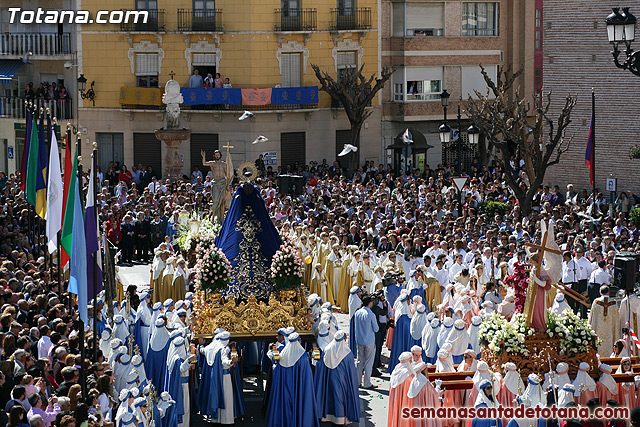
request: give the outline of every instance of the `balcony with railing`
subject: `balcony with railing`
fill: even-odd
[[[147,10],[131,10],[125,11],[127,16],[131,18],[120,24],[121,31],[132,32],[156,32],[165,30],[164,9],[149,9]]]
[[[194,10],[188,9],[178,9],[178,31],[195,32],[218,32],[222,31],[222,9],[217,9],[210,10],[198,9]]]
[[[44,56],[67,55],[71,55],[70,37],[70,33],[8,33],[4,34],[0,34],[0,55],[23,55],[29,51],[35,56]]]
[[[334,31],[347,30],[365,30],[371,28],[371,8],[341,8],[331,9],[331,13],[330,30]]]
[[[248,110],[257,111],[281,111],[318,108],[318,86],[305,86],[307,87],[253,88],[181,88],[181,93],[184,101],[180,109],[195,111],[201,110],[240,111]],[[164,110],[165,106],[162,102],[163,88],[121,87],[120,96],[120,106],[124,109]]]
[[[302,31],[313,31],[317,30],[317,9],[275,9],[275,31],[279,32]]]
[[[60,119],[72,119],[74,114],[72,99],[68,98],[64,100],[37,100],[33,101],[38,108],[42,107],[50,110],[51,116]],[[25,99],[17,97],[0,97],[0,118],[14,118],[21,119],[26,117],[26,112]]]

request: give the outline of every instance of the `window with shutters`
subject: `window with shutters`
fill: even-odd
[[[444,3],[436,3],[430,2],[428,3],[406,3],[406,37],[417,36],[421,37],[428,36],[444,36]]]
[[[487,93],[487,85],[481,72],[481,67],[477,66],[462,66],[462,98],[466,99],[471,96],[473,99],[477,99],[476,90],[483,95]],[[493,82],[495,82],[497,77],[497,65],[484,65],[484,69]],[[494,97],[489,90],[489,97],[494,99]]]
[[[462,36],[498,36],[497,18],[498,8],[497,3],[491,2],[469,2],[463,3],[462,32]]]
[[[159,59],[157,53],[136,53],[135,58],[135,74],[137,77],[137,87],[158,87],[158,76],[160,72],[159,67]]]
[[[355,69],[358,67],[357,58],[357,52],[353,51],[338,51],[336,55],[336,63],[338,76],[338,80],[341,81],[345,73],[350,69]]]
[[[397,69],[392,78],[393,80],[393,91],[394,101],[398,102],[399,100],[400,102],[404,101],[404,69]]]
[[[406,97],[407,101],[419,101],[440,99],[440,94],[442,91],[443,71],[443,67],[407,67],[405,70],[406,92]]]
[[[404,3],[392,3],[392,7],[393,9],[392,13],[392,17],[393,37],[404,37],[405,33],[405,28],[404,24],[405,20],[405,12]]]
[[[282,87],[301,87],[301,53],[297,52],[298,53],[282,53],[280,60],[281,65]]]

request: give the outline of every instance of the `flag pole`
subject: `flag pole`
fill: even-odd
[[[80,376],[82,396],[87,396],[86,372],[85,365],[86,350],[85,345],[85,326],[84,322],[80,316],[79,309],[78,311],[79,315],[78,317],[80,322],[79,341],[79,348],[81,356],[81,363]],[[76,177],[71,177],[78,180],[77,186],[78,186],[77,190],[78,194],[82,195],[82,174],[79,167],[78,169]],[[81,156],[78,156],[78,165],[81,160]],[[80,295],[78,295],[78,304],[80,304]],[[85,224],[78,224],[77,226],[83,227]],[[75,143],[78,144],[80,140],[78,138]],[[78,254],[69,254],[73,256]],[[69,296],[71,299],[71,295],[69,292]],[[77,152],[77,145],[76,147],[76,154]]]
[[[591,131],[593,134],[592,138],[593,140],[591,148],[591,154],[592,160],[591,164],[592,170],[591,172],[592,176],[592,198],[595,209],[596,199],[596,184],[595,175],[596,177],[595,168],[595,123],[595,90],[596,89],[592,88],[592,127]],[[593,210],[592,214],[596,212]]]
[[[98,251],[94,253],[90,262],[93,262],[93,279],[92,277],[93,285],[93,344],[95,363],[98,359],[97,336],[97,313],[98,309],[97,284],[97,258],[100,252],[100,243],[98,240]],[[93,187],[89,191],[94,191],[94,201],[93,199],[94,206],[97,206],[97,192],[95,191],[97,186],[97,144],[95,141],[93,144],[92,160],[91,173],[94,179],[89,181],[93,181]],[[98,210],[94,208],[95,214],[96,228],[98,228]]]

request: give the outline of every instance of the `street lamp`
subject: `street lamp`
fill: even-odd
[[[85,91],[87,80],[82,73],[77,80],[78,85],[78,89],[80,93],[80,97],[83,99],[89,99],[92,103],[95,108],[95,100],[94,81],[91,82],[91,86],[89,90]]]
[[[621,14],[619,8],[612,8],[612,13],[606,18],[607,32],[609,42],[613,45],[613,49],[612,53],[616,67],[623,69],[627,69],[635,75],[640,76],[640,52],[634,52],[630,45],[635,39],[635,29],[637,21],[636,17],[630,12],[628,7],[624,7]],[[624,52],[626,57],[622,63],[618,58],[622,52],[618,49],[619,43],[624,43],[626,48]]]
[[[447,123],[447,109],[449,101],[450,94],[444,89],[440,96],[441,98],[441,103],[443,107],[444,111],[444,122],[439,128],[440,140],[442,144],[447,144],[450,142],[451,128]]]
[[[468,139],[469,137],[469,143],[470,143],[472,147],[478,145],[479,143],[479,137],[480,129],[472,123],[467,129]]]

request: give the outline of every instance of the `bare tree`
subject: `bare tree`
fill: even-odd
[[[315,64],[311,65],[320,84],[320,90],[326,92],[333,99],[341,103],[351,125],[350,143],[359,149],[351,154],[351,167],[356,168],[359,164],[360,132],[365,121],[373,112],[370,107],[372,99],[384,86],[395,70],[388,67],[384,67],[379,78],[374,74],[367,78],[363,75],[364,63],[359,69],[353,68],[347,68],[338,80]]]
[[[527,215],[531,211],[533,198],[538,188],[544,181],[544,177],[548,168],[560,162],[561,157],[569,148],[571,138],[565,138],[566,127],[571,123],[570,115],[577,99],[570,95],[565,98],[563,107],[558,117],[550,117],[551,93],[547,94],[544,102],[534,95],[533,105],[521,96],[519,87],[514,87],[514,82],[522,72],[522,69],[513,74],[510,69],[498,66],[496,83],[492,80],[481,65],[481,71],[488,88],[488,93],[483,95],[476,90],[477,99],[469,98],[466,108],[466,113],[485,137],[488,147],[495,147],[505,171],[504,178],[518,200],[523,214]],[[519,173],[519,158],[524,159],[524,168],[530,184],[528,189]]]

